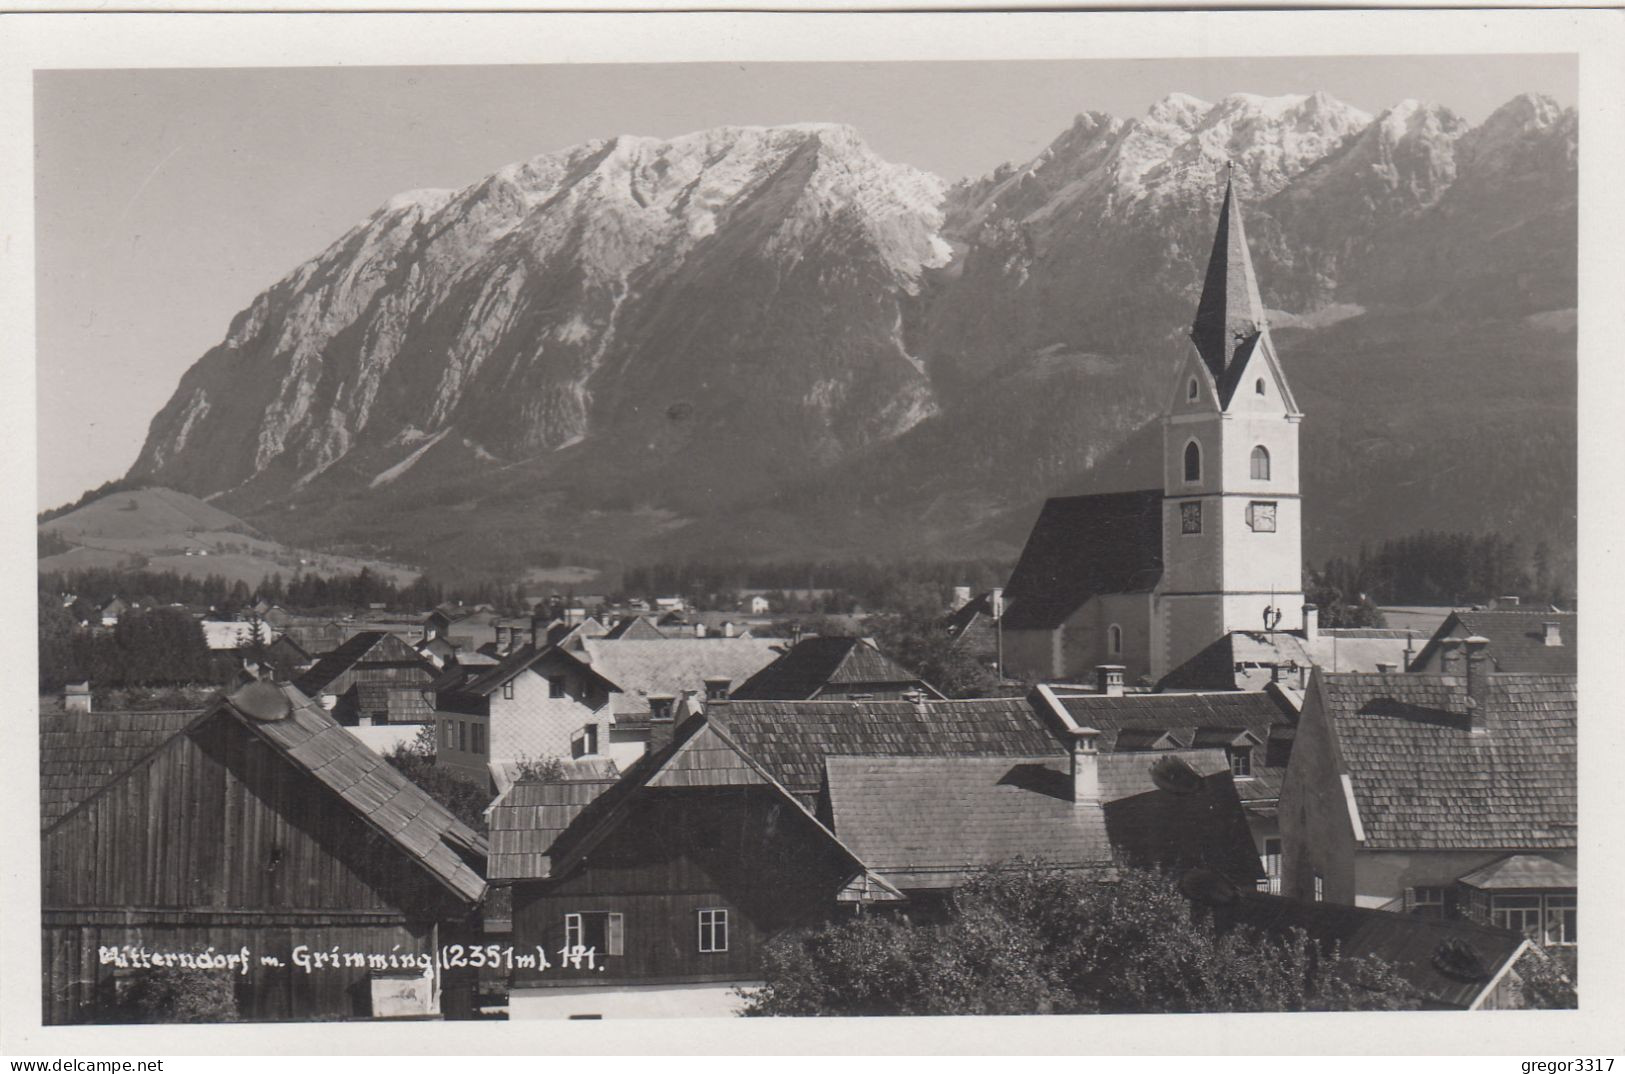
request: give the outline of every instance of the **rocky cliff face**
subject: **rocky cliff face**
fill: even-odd
[[[1439,501],[1426,479],[1411,511],[1371,513],[1370,497],[1414,469],[1416,456],[1481,403],[1474,391],[1521,382],[1549,442],[1555,415],[1571,429],[1574,287],[1577,118],[1540,97],[1515,98],[1476,129],[1440,106],[1406,100],[1374,118],[1320,93],[1275,99],[1239,94],[1211,103],[1176,93],[1133,120],[1085,112],[1037,158],[955,186],[877,158],[848,127],[722,128],[664,142],[623,136],[510,166],[467,189],[400,195],[239,313],[224,342],[199,360],[155,420],[132,477],[209,496],[290,539],[357,543],[430,562],[468,554],[472,521],[513,566],[544,547],[568,557],[786,553],[835,556],[884,550],[964,554],[1005,551],[1037,498],[1073,483],[1140,480],[1121,449],[1161,407],[1188,328],[1211,235],[1218,174],[1229,161],[1244,195],[1257,270],[1300,398],[1326,399],[1305,426],[1306,460],[1322,459],[1320,533],[1333,543],[1407,532]],[[1455,528],[1480,528],[1527,514],[1572,528],[1572,474],[1554,506],[1464,504]],[[1415,396],[1432,383],[1452,386],[1427,404]],[[1405,385],[1369,376],[1392,366]]]
[[[155,481],[210,495],[256,481],[258,496],[286,494],[327,478],[374,488],[401,480],[428,451],[461,451],[471,463],[499,464],[534,458],[592,439],[636,439],[659,461],[702,445],[739,447],[766,436],[804,459],[825,460],[904,431],[936,408],[930,382],[902,339],[900,302],[917,290],[921,270],[947,261],[948,247],[939,237],[941,185],[933,176],[878,160],[848,127],[810,126],[768,129],[723,128],[664,142],[628,137],[588,144],[505,168],[464,191],[420,191],[397,196],[318,257],[279,282],[236,318],[224,342],[195,365],[155,421],[135,471]]]

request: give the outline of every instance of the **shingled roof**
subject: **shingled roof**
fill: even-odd
[[[1202,778],[1187,795],[1159,788],[1150,775],[1153,759],[1140,755],[1097,755],[1101,801],[1081,804],[1074,800],[1070,761],[1066,756],[878,757],[833,756],[826,760],[830,812],[836,833],[869,865],[904,889],[932,889],[959,886],[975,870],[1021,858],[1035,858],[1061,868],[1107,870],[1115,863],[1144,867],[1209,867],[1246,884],[1258,878],[1260,865],[1221,750],[1196,750],[1175,754]]]
[[[1469,1009],[1483,1000],[1529,943],[1522,934],[1456,919],[1437,919],[1328,902],[1308,902],[1241,889],[1232,903],[1208,907],[1220,929],[1247,926],[1280,938],[1293,929],[1301,929],[1326,952],[1336,948],[1347,958],[1374,956],[1384,962],[1418,994],[1425,1008]],[[1443,955],[1449,948],[1469,952],[1478,972],[1462,974]]]
[[[1435,658],[1441,638],[1479,636],[1491,642],[1485,651],[1498,671],[1572,675],[1577,672],[1578,636],[1578,614],[1520,608],[1511,609],[1455,611],[1445,620],[1416,657],[1413,666],[1422,668]],[[1546,645],[1545,626],[1549,621],[1558,624],[1559,645]]]
[[[1215,640],[1165,676],[1157,685],[1164,690],[1259,690],[1277,678],[1278,669],[1309,669],[1316,666],[1332,672],[1376,672],[1383,663],[1402,670],[1406,661],[1406,650],[1414,645],[1409,631],[1378,628],[1331,628],[1319,630],[1313,643],[1295,631],[1232,631]]]
[[[1262,743],[1268,742],[1273,728],[1279,724],[1295,724],[1297,715],[1269,692],[1246,692],[1166,693],[1107,695],[1057,695],[1058,700],[1078,726],[1093,727],[1101,732],[1100,748],[1105,751],[1115,750],[1120,733],[1127,731],[1171,732],[1177,745],[1193,745],[1198,730],[1248,730]]]
[[[358,632],[334,650],[320,656],[314,665],[298,677],[294,684],[307,697],[316,697],[344,673],[359,665],[383,667],[423,668],[425,683],[433,676],[435,670],[431,664],[396,635],[384,631],[364,630]]]
[[[931,889],[958,886],[975,870],[1021,857],[1040,858],[1060,868],[1109,870],[1114,859],[1101,806],[1081,807],[1072,800],[1066,757],[962,757],[834,756],[827,758],[829,800],[835,831],[865,862],[904,889]]]
[[[616,783],[615,778],[547,783],[523,782],[514,784],[492,808],[490,814],[490,851],[487,874],[492,881],[547,876],[549,869],[547,852],[554,842],[582,812]]]
[[[1046,501],[1007,585],[1004,624],[1009,629],[1054,629],[1093,596],[1105,593],[1149,592],[1161,578],[1163,490],[1146,490],[1055,498]]]
[[[940,696],[911,672],[885,655],[870,641],[864,638],[815,636],[803,639],[731,692],[731,698],[746,700],[811,700],[828,686],[890,686],[897,690],[924,689]]]
[[[196,710],[73,712],[40,715],[40,803],[42,828],[48,828],[85,799],[142,759],[201,714],[201,708]]]
[[[456,895],[473,904],[483,896],[486,883],[469,861],[487,857],[487,841],[347,730],[294,687],[257,682],[219,700],[211,714],[224,712],[236,719],[289,761],[337,794],[359,816],[435,876]]]
[[[1306,705],[1317,705],[1327,718],[1352,785],[1367,848],[1489,848],[1565,849],[1576,846],[1576,680],[1572,676],[1491,674],[1482,710],[1486,731],[1474,734],[1469,725],[1466,682],[1463,677],[1405,674],[1316,674]]]
[[[580,659],[619,690],[610,700],[615,714],[648,712],[650,695],[679,695],[685,688],[703,694],[707,678],[722,678],[741,683],[772,662],[780,654],[770,639],[713,637],[636,640],[629,637],[616,640],[585,638]]]
[[[996,756],[1025,757],[1064,754],[1059,739],[1042,725],[1027,700],[1010,698],[939,701],[734,701],[706,706],[706,719],[724,728],[732,739],[779,782],[799,795],[817,795],[822,779],[825,758],[835,756]]]

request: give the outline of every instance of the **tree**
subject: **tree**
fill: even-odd
[[[924,924],[880,913],[774,938],[764,952],[764,987],[744,993],[747,1015],[812,1015],[1389,1010],[1416,1006],[1408,988],[1386,965],[1372,958],[1351,959],[1321,948],[1300,930],[1275,938],[1244,928],[1221,931],[1180,893],[1170,876],[1148,870],[1122,870],[1119,880],[1108,883],[1030,860],[979,873],[954,894],[945,921]]]
[[[956,698],[988,696],[998,684],[994,674],[965,651],[955,645],[942,624],[944,604],[940,590],[925,583],[898,586],[888,597],[888,605],[894,611],[876,618],[873,632],[877,646],[888,656],[949,697]]]
[[[411,742],[399,743],[385,755],[385,759],[421,789],[475,831],[483,832],[486,828],[485,810],[490,801],[490,795],[469,781],[457,778],[435,764],[434,733],[431,726],[426,725]]]

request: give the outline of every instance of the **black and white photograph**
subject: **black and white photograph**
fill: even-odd
[[[1244,1053],[1267,1045],[1210,1029],[1263,1013],[1294,1049],[1293,1018],[1353,1011],[1344,1040],[1436,1023],[1444,1050],[1564,1048],[1611,1000],[1618,809],[1592,809],[1582,886],[1579,699],[1606,747],[1608,626],[1581,668],[1579,618],[1616,606],[1601,511],[1618,438],[1617,362],[1619,261],[1586,215],[1619,181],[1587,167],[1618,151],[1622,102],[1595,93],[1609,54],[1581,57],[1581,13],[1184,13],[1027,15],[646,15],[97,17],[81,61],[20,63],[43,36],[23,32],[5,75],[28,93],[4,130],[28,193],[8,211],[13,310],[33,327],[8,343],[18,526],[33,478],[35,631],[21,630],[16,685],[7,869],[22,868],[4,966],[9,1011],[35,1021],[18,1053],[153,1025],[178,1052],[193,1032],[365,1030],[359,1051],[504,1050],[560,1032],[574,1049],[615,1050],[619,1024],[709,1029],[836,1016],[920,1033],[929,1016],[1035,1016],[953,1021],[965,1050],[998,1050],[991,1026],[1067,1026],[1066,1051],[1131,1019],[1142,1050],[1176,1023],[1188,1050]],[[29,599],[22,544],[6,591]]]

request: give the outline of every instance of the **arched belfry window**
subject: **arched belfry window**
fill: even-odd
[[[1266,384],[1264,378],[1258,378],[1255,385],[1256,394],[1261,396],[1266,395]]]
[[[1122,631],[1120,626],[1116,624],[1111,624],[1108,630],[1108,652],[1112,655],[1122,655]]]
[[[1187,398],[1190,400],[1197,400],[1199,393],[1199,388],[1197,379],[1193,377],[1188,381]]]
[[[1201,478],[1202,463],[1200,446],[1196,441],[1192,441],[1187,444],[1184,453],[1184,481],[1189,482],[1199,482]]]
[[[1271,462],[1268,450],[1262,445],[1258,445],[1251,451],[1251,477],[1255,480],[1269,480],[1271,476]]]

